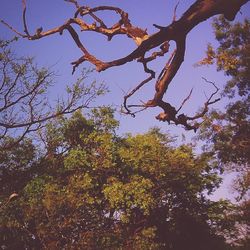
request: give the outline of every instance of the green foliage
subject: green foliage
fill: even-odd
[[[220,45],[215,49],[210,45],[208,46],[207,57],[199,63],[202,64],[211,64],[216,63],[217,70],[222,71],[229,77],[229,79],[223,90],[223,96],[229,98],[229,102],[223,111],[214,110],[209,114],[204,124],[199,137],[207,142],[205,149],[217,157],[222,169],[236,173],[236,177],[234,181],[234,186],[238,194],[237,200],[242,202],[228,212],[228,219],[221,226],[221,230],[224,230],[224,234],[230,242],[234,243],[234,249],[245,249],[249,248],[249,226],[250,221],[249,216],[246,212],[246,206],[249,210],[250,174],[250,142],[249,138],[250,130],[250,123],[249,119],[250,111],[250,100],[249,96],[250,88],[250,24],[249,20],[245,20],[241,23],[230,23],[222,17],[214,20],[213,24],[216,38]],[[230,228],[234,224],[234,230],[227,231],[226,228]]]
[[[218,49],[214,49],[209,43],[207,50],[207,57],[202,60],[198,65],[207,65],[211,64],[216,63],[218,71],[224,71],[226,75],[231,77],[225,87],[224,94],[233,97],[236,93],[242,97],[247,96],[250,90],[250,86],[249,82],[250,76],[249,70],[250,44],[250,24],[249,20],[245,19],[244,22],[231,24],[231,23],[225,20],[223,16],[214,19],[213,25],[215,33],[216,38],[219,43]]]
[[[207,140],[211,142],[210,147],[206,150],[212,150],[216,155],[225,168],[239,173],[235,186],[239,193],[239,200],[248,194],[250,184],[249,179],[250,145],[249,137],[250,131],[250,124],[249,120],[250,110],[250,101],[249,97],[250,89],[250,24],[249,20],[244,20],[244,22],[231,24],[222,17],[214,20],[213,26],[214,26],[216,38],[220,44],[217,49],[212,48],[209,44],[206,57],[201,64],[208,64],[216,63],[218,70],[224,72],[230,78],[224,88],[223,93],[224,97],[228,97],[230,101],[223,111],[212,111],[208,116],[201,132],[200,138]]]
[[[162,134],[158,129],[153,129],[142,135],[118,137],[114,131],[118,124],[114,118],[112,109],[105,107],[93,112],[88,120],[79,111],[70,118],[61,118],[48,125],[45,136],[48,144],[47,148],[48,152],[47,157],[38,158],[29,168],[36,166],[36,171],[20,190],[18,199],[10,202],[5,202],[8,198],[7,193],[2,199],[5,205],[1,207],[1,217],[3,246],[11,247],[14,240],[19,249],[31,248],[68,249],[197,249],[227,249],[223,237],[218,235],[219,230],[226,219],[226,212],[229,206],[224,202],[212,202],[206,198],[205,193],[211,193],[218,185],[220,181],[217,175],[219,169],[207,153],[197,157],[190,146],[185,145],[174,147],[170,136]]]
[[[36,160],[36,154],[34,146],[30,140],[24,140],[17,146],[12,148],[8,151],[0,151],[0,197],[6,195],[16,192],[23,188],[30,179],[32,175],[33,168],[35,167],[34,163]],[[7,144],[12,142],[12,138],[5,138],[5,140],[1,143],[5,144],[8,140]],[[1,144],[0,147],[1,149]]]
[[[129,217],[132,209],[138,208],[140,210],[145,214],[149,214],[150,209],[154,207],[154,198],[151,193],[154,186],[153,182],[149,179],[146,179],[141,176],[133,175],[128,183],[123,183],[113,177],[111,177],[103,190],[104,195],[110,204],[110,207],[119,210],[123,208],[125,212],[121,214],[121,220],[125,222],[129,222]]]

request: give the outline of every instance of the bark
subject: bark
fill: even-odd
[[[133,89],[129,94],[124,97],[124,103],[125,113],[133,115],[139,111],[133,112],[130,108],[142,108],[143,109],[157,106],[163,108],[163,113],[159,114],[156,118],[162,121],[174,122],[176,124],[182,124],[187,130],[191,129],[195,130],[199,127],[198,123],[190,125],[186,122],[194,120],[202,117],[207,111],[209,105],[220,99],[210,100],[218,91],[213,92],[208,101],[204,104],[204,110],[193,117],[189,117],[183,114],[177,116],[177,112],[175,108],[168,103],[163,101],[163,97],[167,90],[169,85],[176,74],[185,58],[185,46],[187,34],[195,27],[209,18],[222,13],[226,19],[232,21],[242,6],[250,0],[196,0],[183,15],[178,21],[174,12],[173,22],[166,27],[155,24],[153,25],[160,30],[150,36],[145,30],[132,25],[127,13],[119,8],[108,6],[100,6],[93,8],[84,6],[80,6],[76,0],[65,0],[74,4],[76,8],[75,14],[62,25],[47,31],[43,31],[40,27],[34,35],[30,35],[27,26],[25,16],[26,9],[24,4],[23,17],[24,35],[15,30],[9,25],[2,21],[6,25],[21,36],[30,40],[34,40],[58,33],[63,34],[64,30],[68,31],[79,49],[81,50],[82,56],[77,60],[72,63],[74,72],[81,63],[88,61],[94,65],[99,72],[115,66],[119,66],[130,62],[136,60],[144,65],[144,71],[150,75]],[[106,36],[110,41],[114,35],[125,35],[134,40],[137,46],[137,48],[125,57],[107,62],[102,61],[92,54],[85,48],[73,26],[78,25],[82,31],[91,31],[100,33]],[[141,105],[128,105],[127,101],[132,95],[155,77],[155,72],[147,67],[147,63],[156,59],[160,56],[165,56],[169,48],[169,41],[175,41],[176,45],[176,49],[174,53],[167,62],[165,66],[162,70],[155,83],[155,92],[152,99]],[[97,16],[97,13],[105,10],[120,15],[120,20],[109,28],[104,21]],[[149,57],[145,57],[145,53],[160,46],[160,51],[154,52]],[[84,21],[84,17],[88,15],[92,17],[94,21],[90,24]]]

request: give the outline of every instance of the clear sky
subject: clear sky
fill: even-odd
[[[172,82],[166,95],[165,99],[178,108],[191,89],[194,88],[192,96],[182,111],[187,114],[194,114],[206,99],[205,92],[208,96],[213,89],[203,81],[202,76],[222,87],[227,80],[223,74],[216,71],[214,67],[205,67],[193,68],[194,63],[202,59],[205,54],[207,43],[215,44],[214,36],[212,31],[211,19],[196,27],[188,36],[185,60],[176,76]],[[72,69],[70,62],[79,58],[81,54],[69,35],[65,32],[64,36],[55,35],[36,41],[19,40],[15,46],[16,54],[34,56],[38,64],[42,66],[51,66],[58,76],[55,80],[55,85],[50,94],[53,99],[63,91],[65,86],[76,78],[71,76]],[[149,35],[157,31],[152,24],[165,26],[171,23],[176,0],[122,0],[79,0],[79,3],[93,7],[99,5],[109,5],[119,7],[128,12],[131,22],[135,25],[147,29]],[[105,81],[111,92],[98,100],[97,104],[111,104],[118,107],[122,104],[124,93],[130,90],[146,76],[143,71],[142,66],[134,62],[126,65],[109,69],[101,73],[94,73],[91,77],[100,81]],[[27,21],[30,33],[42,26],[44,31],[64,23],[66,19],[72,17],[75,10],[73,5],[60,0],[27,0]],[[104,60],[111,60],[126,55],[135,48],[135,44],[125,36],[121,37],[116,37],[109,43],[105,37],[89,32],[84,32],[80,35],[87,48],[98,57]],[[146,132],[150,127],[157,126],[161,127],[163,131],[168,131],[173,134],[179,134],[184,133],[187,138],[191,138],[194,134],[190,131],[186,132],[183,128],[158,122],[154,117],[161,111],[156,108],[140,113],[134,118],[117,113],[117,117],[120,121],[120,133],[130,133]],[[0,17],[18,30],[22,32],[22,0],[1,0]],[[137,100],[146,101],[153,98],[154,82],[151,82],[142,92],[136,96]],[[177,12],[177,19],[195,1],[187,0],[180,0]],[[250,16],[250,2],[248,2],[237,16],[237,21]],[[152,68],[159,73],[161,69],[168,59],[168,55],[152,64]],[[6,39],[13,37],[13,33],[0,24],[0,37]],[[103,16],[110,24],[115,19],[106,12]],[[223,107],[222,102],[213,107]],[[92,66],[87,63],[80,67],[87,67]]]

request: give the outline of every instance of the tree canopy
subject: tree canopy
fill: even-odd
[[[250,163],[249,165],[250,145],[249,137],[250,131],[250,121],[249,123],[250,107],[249,91],[250,81],[249,69],[250,61],[249,53],[250,45],[250,25],[249,20],[245,20],[241,23],[229,23],[222,17],[214,20],[213,24],[217,41],[219,42],[219,46],[216,48],[208,44],[207,55],[199,64],[204,65],[209,65],[215,63],[218,71],[222,71],[230,78],[224,87],[223,94],[224,98],[230,99],[224,110],[213,110],[207,114],[207,117],[200,132],[200,137],[207,142],[205,150],[214,153],[223,169],[230,172],[236,173],[234,180],[234,187],[237,192],[237,200],[239,203],[236,214],[231,215],[233,220],[238,221],[242,228],[242,232],[249,234],[249,228],[250,222],[249,213],[250,199],[249,201],[250,183]],[[243,238],[246,249],[249,248],[249,237]],[[241,239],[236,237],[236,243],[242,244]]]
[[[36,158],[31,154],[24,153],[23,163],[29,162],[25,169],[21,166],[22,162],[15,163],[19,166],[19,172],[27,179],[15,179],[15,183],[10,183],[8,179],[4,179],[2,198],[5,202],[1,207],[1,217],[3,246],[13,249],[38,248],[60,249],[64,248],[99,249],[117,249],[121,248],[138,249],[227,249],[224,237],[217,234],[225,229],[230,230],[226,217],[226,212],[229,207],[229,203],[222,201],[214,202],[208,199],[206,195],[213,192],[220,183],[220,179],[217,174],[219,169],[207,153],[197,157],[189,145],[173,146],[173,139],[169,135],[163,134],[157,129],[152,129],[147,133],[134,136],[119,137],[114,133],[118,123],[113,117],[113,112],[108,108],[97,109],[87,120],[79,111],[70,118],[58,119],[52,130],[48,127],[46,134],[49,155],[45,158]],[[7,195],[12,192],[18,192],[18,199],[9,201]],[[23,145],[19,145],[19,152],[31,150]],[[13,170],[3,163],[10,173]]]
[[[224,110],[214,110],[209,113],[201,133],[201,138],[210,141],[209,148],[217,154],[218,158],[227,169],[236,170],[239,174],[236,185],[241,197],[248,194],[250,185],[249,171],[250,155],[250,140],[249,142],[250,126],[249,118],[250,112],[250,101],[249,97],[250,83],[250,75],[249,71],[250,59],[250,24],[248,19],[241,23],[230,24],[222,17],[214,20],[214,26],[216,38],[220,45],[215,49],[210,45],[208,45],[207,53],[207,57],[202,60],[199,64],[211,65],[210,64],[216,63],[218,71],[223,71],[230,78],[224,88],[223,93],[224,98],[229,98],[229,102]]]

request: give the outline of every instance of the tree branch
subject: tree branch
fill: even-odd
[[[250,0],[198,0],[194,2],[178,21],[176,18],[176,11],[178,4],[175,6],[172,24],[165,26],[153,25],[160,30],[149,36],[145,30],[133,25],[129,19],[128,14],[119,8],[111,6],[100,6],[92,8],[85,6],[80,6],[76,0],[65,0],[74,4],[76,8],[74,15],[63,24],[47,31],[43,31],[39,28],[34,35],[30,35],[28,31],[25,17],[26,11],[26,7],[25,0],[24,0],[23,17],[23,22],[25,34],[22,34],[3,21],[5,25],[19,35],[30,40],[36,40],[57,33],[62,34],[64,30],[68,30],[73,40],[82,53],[81,57],[73,62],[73,74],[79,65],[86,61],[95,65],[97,71],[103,71],[111,67],[118,66],[128,63],[135,60],[143,64],[144,71],[150,74],[150,76],[137,85],[130,93],[124,96],[123,104],[127,113],[134,115],[127,105],[127,99],[149,82],[155,77],[155,72],[147,67],[147,63],[155,60],[160,56],[164,56],[169,50],[169,41],[175,41],[176,45],[176,50],[172,59],[168,62],[159,75],[155,84],[155,91],[153,99],[146,102],[145,107],[160,107],[165,111],[155,118],[164,121],[168,121],[172,120],[176,124],[183,124],[187,130],[192,128],[188,125],[184,119],[193,120],[205,113],[208,106],[217,101],[207,101],[204,105],[204,111],[199,115],[193,117],[192,119],[188,116],[176,118],[177,110],[167,102],[163,101],[163,97],[181,65],[184,60],[186,36],[192,29],[202,22],[215,15],[222,14],[229,20],[233,20],[241,7]],[[79,26],[82,32],[87,31],[93,31],[105,35],[110,41],[114,35],[125,35],[134,40],[137,46],[131,53],[124,57],[107,62],[102,61],[95,56],[89,53],[81,41],[77,32],[72,26],[73,24]],[[103,11],[109,11],[119,15],[120,20],[109,27],[97,14]],[[153,52],[150,57],[145,57],[146,53],[160,46],[161,51]],[[93,19],[93,23],[87,23],[84,19],[85,16],[89,16]],[[196,127],[192,129],[196,130]]]

